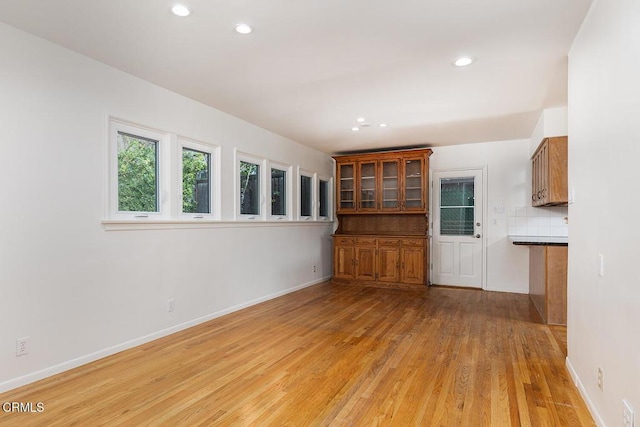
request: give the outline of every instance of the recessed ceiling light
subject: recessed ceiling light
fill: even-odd
[[[355,132],[355,131],[359,131],[361,129],[358,127],[352,127],[352,128],[351,130]]]
[[[474,62],[474,60],[470,57],[468,57],[464,56],[466,57],[461,57],[457,59],[454,63],[455,66],[462,67],[467,66]]]
[[[387,127],[387,124],[385,123],[381,123],[380,122],[379,127]]]
[[[174,4],[171,8],[172,13],[177,16],[181,17],[185,17],[190,15],[191,11],[188,7],[182,4]]]
[[[357,117],[357,122],[361,123],[365,122],[365,118],[363,117],[359,117],[358,119]]]
[[[253,32],[253,28],[250,24],[238,23],[234,28],[237,33],[245,35]]]

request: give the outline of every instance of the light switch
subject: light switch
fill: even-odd
[[[599,275],[600,277],[604,277],[604,258],[603,254],[598,254],[599,262]]]

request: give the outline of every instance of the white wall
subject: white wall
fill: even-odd
[[[0,204],[0,391],[46,376],[215,316],[317,282],[331,276],[331,224],[250,225],[226,222],[219,227],[200,229],[106,231],[101,223],[105,211],[107,122],[108,114],[164,131],[222,146],[222,218],[229,221],[234,216],[233,148],[332,177],[333,167],[330,157],[235,118],[0,23]],[[30,355],[15,357],[16,338],[29,337]],[[167,299],[175,298],[175,312],[166,312]]]
[[[557,107],[543,110],[531,136],[530,149],[530,158],[534,154],[542,139],[546,137],[563,136],[568,134],[568,107]]]
[[[636,426],[640,421],[640,274],[637,244],[640,239],[640,230],[637,225],[640,202],[635,186],[640,179],[638,164],[640,156],[640,57],[637,52],[640,45],[640,2],[633,0],[595,0],[569,53],[569,185],[575,187],[575,203],[569,205],[570,233],[568,284],[568,365],[599,423],[614,426],[622,425],[622,399],[628,399],[636,413]],[[597,371],[599,367],[604,371],[604,391],[597,388]],[[598,253],[604,255],[604,276],[600,278]]]
[[[430,170],[441,170],[486,167],[488,216],[485,220],[484,234],[487,239],[487,290],[523,293],[528,293],[528,247],[514,245],[509,241],[507,215],[510,210],[527,204],[530,191],[530,182],[527,178],[527,172],[530,168],[529,151],[529,139],[483,143],[433,148],[434,152],[430,159]]]

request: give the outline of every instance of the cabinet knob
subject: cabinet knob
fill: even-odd
[[[475,237],[476,238],[481,238],[481,235],[480,234],[476,234]]]

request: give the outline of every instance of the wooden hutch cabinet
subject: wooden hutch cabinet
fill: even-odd
[[[336,156],[336,212],[339,225],[334,236],[334,283],[360,283],[390,286],[409,285],[425,285],[429,283],[428,271],[428,170],[430,149],[420,149],[341,156]]]
[[[560,137],[554,137],[544,138],[537,149],[532,158],[532,206],[541,206],[564,205],[568,204],[568,181],[567,177],[568,139],[565,135]]]
[[[428,155],[412,151],[392,152],[364,155],[335,157],[337,170],[337,214],[350,213],[379,213],[384,212],[395,213],[406,212],[427,213],[427,204]]]

